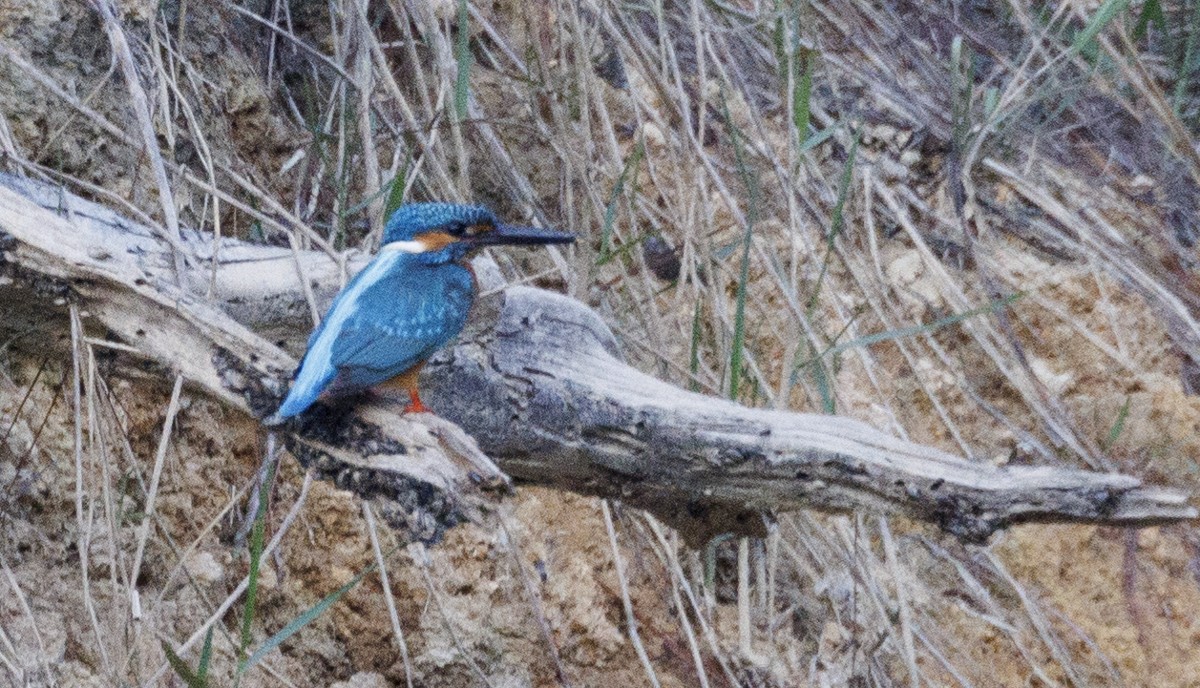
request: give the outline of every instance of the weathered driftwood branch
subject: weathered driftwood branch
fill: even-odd
[[[429,396],[445,409],[444,415],[470,431],[510,475],[520,479],[623,500],[663,516],[697,541],[739,525],[743,531],[762,524],[759,514],[809,508],[899,513],[934,523],[963,539],[980,540],[1006,525],[1030,521],[1080,521],[1134,525],[1196,516],[1180,493],[1144,486],[1134,477],[1048,467],[998,467],[970,462],[944,452],[894,438],[858,421],[840,417],[750,409],[732,402],[684,391],[626,366],[616,358],[613,336],[595,313],[572,299],[529,288],[509,288],[497,320],[438,359],[431,370]]]
[[[694,541],[724,531],[755,532],[763,527],[760,514],[807,508],[898,513],[929,521],[960,537],[978,540],[1007,525],[1027,521],[1071,521],[1139,525],[1197,517],[1183,493],[1141,485],[1137,478],[1056,468],[1000,467],[969,462],[944,452],[898,440],[857,421],[842,418],[749,409],[724,400],[688,393],[634,370],[619,360],[611,334],[595,313],[579,302],[536,289],[510,288],[482,301],[466,334],[428,367],[427,398],[446,418],[463,426],[510,475],[531,482],[614,498],[651,511],[680,528]],[[147,360],[183,373],[197,388],[260,416],[277,401],[293,361],[244,326],[288,341],[302,341],[311,323],[296,270],[299,265],[323,301],[340,285],[341,269],[325,255],[222,241],[216,272],[204,264],[189,274],[182,290],[176,286],[167,246],[148,231],[82,200],[0,177],[0,231],[7,235],[0,258],[0,330],[20,328],[55,299],[77,301],[108,338],[136,348]],[[321,409],[286,428],[288,445],[300,460],[365,496],[390,505],[391,520],[426,538],[486,508],[491,493],[479,486],[504,486],[503,476],[447,423],[424,417],[397,418],[393,409],[370,404]],[[212,255],[212,240],[193,237],[190,246],[199,264]],[[63,325],[45,324],[61,341]]]
[[[38,356],[70,350],[68,308],[77,306],[90,342],[134,373],[145,369],[165,380],[182,373],[190,387],[258,417],[274,410],[296,360],[228,316],[223,309],[205,299],[206,273],[197,267],[195,280],[178,287],[170,247],[144,227],[131,223],[102,207],[39,185],[0,175],[0,342]],[[421,539],[435,539],[450,526],[486,511],[508,479],[460,430],[445,421],[419,422],[375,405],[360,405],[334,423],[310,423],[286,435],[287,445],[297,459],[323,477],[372,501],[389,523]],[[202,243],[193,234],[186,246],[197,251],[211,250],[211,240]],[[240,287],[254,295],[252,280]],[[290,286],[298,290],[300,282],[293,276]],[[287,268],[294,275],[294,261]]]

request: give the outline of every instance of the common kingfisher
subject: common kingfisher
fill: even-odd
[[[427,359],[461,332],[477,291],[476,279],[467,261],[472,253],[489,245],[526,245],[571,243],[576,239],[571,233],[500,223],[492,212],[483,206],[443,203],[413,203],[398,208],[386,223],[382,245],[376,257],[338,293],[324,318],[312,334],[285,401],[267,423],[274,424],[302,413],[320,398],[346,394],[381,386],[408,391],[410,402],[403,412],[429,412],[419,397],[417,378]]]

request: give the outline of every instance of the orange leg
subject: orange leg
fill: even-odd
[[[424,361],[381,385],[386,388],[406,391],[411,401],[404,408],[403,413],[434,413],[424,405],[419,396],[418,383],[419,374],[424,365]]]
[[[403,413],[433,413],[429,408],[424,405],[419,396],[418,389],[414,386],[408,390],[410,397],[410,403],[404,408]]]

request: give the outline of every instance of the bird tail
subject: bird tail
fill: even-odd
[[[264,425],[275,426],[305,411],[319,398],[321,393],[334,376],[335,371],[330,370],[321,374],[313,374],[302,367],[300,372],[287,396],[277,411],[262,421]]]
[[[285,422],[286,418],[280,415],[278,411],[273,414],[261,420],[262,425],[269,427],[274,427],[280,425]]]

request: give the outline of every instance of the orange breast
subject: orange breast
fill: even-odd
[[[388,388],[412,392],[417,389],[419,375],[425,364],[425,361],[421,361],[411,368],[380,384],[380,387]]]

